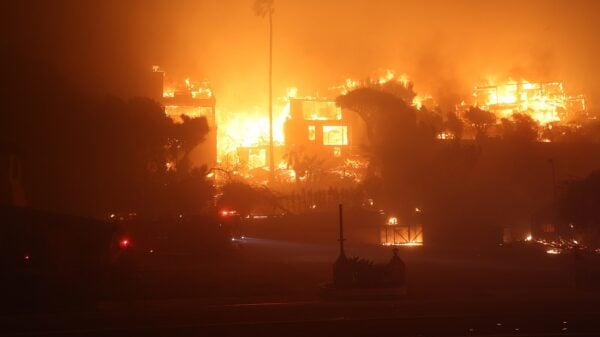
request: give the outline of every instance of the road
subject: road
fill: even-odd
[[[319,283],[331,278],[331,262],[337,253],[335,245],[328,246],[268,240],[249,239],[236,255],[224,261],[214,261],[212,267],[197,265],[193,257],[164,257],[151,263],[141,276],[138,295],[125,299],[105,299],[92,308],[0,316],[0,336],[284,336],[566,336],[600,336],[600,292],[576,290],[567,269],[569,260],[552,257],[506,257],[470,255],[427,254],[404,252],[403,257],[408,265],[409,297],[394,301],[329,302],[320,300],[316,295]],[[388,250],[354,247],[350,246],[350,251],[385,262],[390,255]]]
[[[385,335],[406,336],[502,336],[506,335],[515,336],[600,336],[600,311],[598,306],[600,295],[572,292],[550,297],[541,293],[519,298],[504,295],[478,298],[446,298],[434,300],[410,299],[395,301],[327,302],[316,299],[305,301],[259,301],[237,302],[232,299],[190,299],[123,302],[103,302],[96,308],[86,311],[4,316],[0,320],[1,331],[0,336],[184,336],[238,336],[242,335],[279,336]]]

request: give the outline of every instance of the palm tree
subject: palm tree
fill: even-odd
[[[272,16],[274,12],[274,0],[256,0],[253,7],[254,14],[263,18],[268,15],[269,23],[269,167],[271,182],[274,176],[274,156],[273,133],[273,120],[272,97],[272,68],[273,34]]]

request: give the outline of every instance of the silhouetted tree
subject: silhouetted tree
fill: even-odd
[[[256,187],[240,181],[234,181],[225,185],[221,188],[220,195],[217,201],[217,207],[220,209],[234,210],[244,217],[250,214],[260,206],[269,205],[276,207],[274,204],[275,199],[271,192],[267,188],[261,187]]]
[[[456,113],[452,112],[451,112],[446,115],[446,120],[444,124],[446,129],[447,130],[451,133],[452,133],[456,142],[459,142],[462,138],[464,127],[462,120],[458,117]]]
[[[337,102],[341,107],[355,111],[366,123],[369,142],[369,151],[373,159],[370,165],[374,165],[377,169],[371,169],[370,172],[380,172],[382,178],[385,183],[383,187],[390,203],[389,207],[408,213],[414,208],[414,203],[422,197],[421,185],[426,177],[429,164],[427,158],[430,152],[433,140],[430,133],[426,132],[416,124],[416,110],[407,104],[400,98],[388,92],[371,88],[360,88],[337,98]]]
[[[484,110],[478,107],[470,107],[464,114],[465,119],[473,125],[477,131],[476,138],[481,139],[487,137],[487,132],[490,126],[494,125],[496,122],[496,118],[495,114],[489,111]]]
[[[203,175],[193,172],[190,166],[177,170],[177,178],[167,170],[167,162],[175,160],[185,160],[190,150],[202,141],[208,130],[204,119],[184,119],[184,124],[175,124],[165,114],[160,104],[149,99],[137,98],[126,100],[114,97],[96,98],[82,94],[49,65],[24,58],[12,61],[14,66],[5,73],[5,80],[13,84],[1,94],[10,98],[3,99],[7,113],[0,115],[0,142],[18,144],[26,154],[25,169],[25,188],[30,206],[81,215],[103,216],[110,212],[175,212],[181,208],[166,209],[173,194],[168,192],[174,181],[193,181],[189,184],[181,184],[175,200],[181,205],[194,203],[199,211],[207,200],[205,190],[210,185],[198,182],[205,179]],[[186,195],[195,200],[189,202],[181,199]],[[202,191],[191,191],[202,186]],[[190,187],[190,191],[180,191]]]
[[[503,139],[516,142],[532,142],[537,139],[539,131],[539,125],[528,115],[516,113],[509,118],[503,118],[501,121],[502,125],[501,130]]]
[[[205,138],[209,130],[207,119],[204,117],[196,118],[192,118],[182,114],[182,123],[173,124],[173,137],[169,139],[169,149],[170,147],[172,157],[177,164],[177,169],[189,170],[191,163],[189,157],[189,155],[196,146],[205,140]]]

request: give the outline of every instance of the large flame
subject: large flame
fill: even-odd
[[[353,90],[361,87],[376,86],[382,86],[390,82],[397,82],[407,89],[411,87],[413,83],[410,79],[408,75],[404,73],[398,74],[393,70],[389,69],[383,69],[372,74],[367,80],[361,81],[356,79],[348,78],[340,85],[332,87],[331,89],[338,90],[340,94],[344,95]],[[431,95],[415,93],[415,96],[410,104],[420,110],[425,102],[432,99]]]
[[[254,147],[267,146],[269,142],[269,124],[268,109],[264,106],[252,106],[242,108],[231,102],[223,102],[219,101],[216,106],[215,117],[215,124],[211,127],[217,127],[217,161],[229,160],[233,157],[237,161],[238,150],[243,147]],[[190,96],[194,99],[209,99],[213,97],[208,81],[195,81],[188,78],[181,82],[166,82],[163,91],[163,97],[172,98],[182,95]],[[276,146],[284,144],[284,125],[290,110],[289,99],[297,96],[298,88],[289,88],[286,95],[276,98],[273,105],[273,141]],[[165,108],[165,113],[176,122],[181,122],[181,115],[186,115],[193,118],[204,116],[209,117],[212,108],[189,105],[184,106],[167,104]]]
[[[509,80],[502,83],[479,87],[476,88],[474,93],[476,104],[482,108],[494,112],[500,117],[509,117],[513,114],[518,113],[523,113],[528,115],[542,125],[562,120],[569,109],[569,102],[574,100],[575,98],[565,94],[563,82],[532,82],[525,80],[516,81],[514,80]]]
[[[183,106],[166,104],[165,113],[179,123],[183,114],[193,117],[206,116],[214,116],[214,120],[208,119],[217,130],[217,162],[232,161],[240,161],[240,149],[252,150],[249,157],[261,156],[255,165],[248,163],[250,167],[266,166],[266,149],[269,144],[269,120],[267,105],[243,106],[234,102],[223,100],[216,103],[216,112],[211,107],[201,106]],[[489,82],[486,86],[477,87],[474,93],[475,105],[493,112],[499,117],[509,117],[516,113],[525,113],[542,125],[565,120],[566,114],[571,110],[585,111],[585,99],[582,95],[573,97],[565,94],[563,82],[537,82],[508,80],[500,83]],[[393,81],[414,92],[413,84],[408,75],[403,73],[399,74],[388,68],[374,73],[365,80],[348,78],[339,85],[330,87],[328,95],[330,100],[341,94],[363,87],[381,87]],[[165,82],[163,96],[168,102],[180,95],[194,99],[214,99],[208,81],[195,81],[187,78],[179,82]],[[273,139],[275,147],[283,145],[285,140],[284,129],[285,122],[290,116],[290,99],[298,97],[298,89],[293,87],[273,101]],[[416,93],[410,104],[420,110],[425,103],[428,108],[434,105],[433,96]],[[304,117],[317,120],[320,116]],[[316,98],[305,96],[301,97],[308,100]],[[574,103],[579,106],[573,109]],[[321,97],[317,101],[325,99]],[[278,166],[284,165],[278,162]]]

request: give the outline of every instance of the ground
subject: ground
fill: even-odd
[[[122,298],[105,298],[93,307],[4,315],[0,320],[0,336],[83,335],[87,336],[242,335],[276,336],[337,335],[467,336],[474,335],[506,335],[529,336],[563,335],[596,336],[600,332],[599,309],[600,292],[576,288],[569,256],[515,255],[501,247],[487,252],[456,250],[441,251],[425,247],[414,247],[400,251],[408,270],[409,295],[405,299],[392,301],[333,302],[320,300],[316,294],[320,284],[331,279],[331,262],[337,257],[338,244],[310,244],[248,237],[229,254],[214,259],[213,263],[205,264],[206,257],[156,255],[144,261],[135,289]],[[348,243],[347,253],[384,262],[392,256],[389,248]]]

